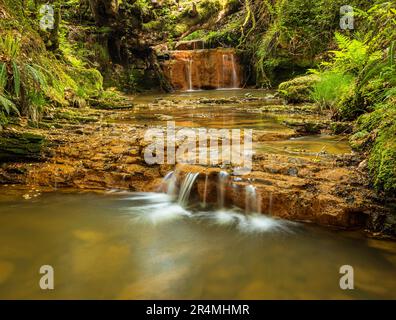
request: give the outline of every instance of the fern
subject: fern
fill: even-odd
[[[0,106],[5,110],[7,114],[9,114],[11,110],[16,112],[19,116],[19,111],[14,103],[5,96],[0,94]]]
[[[348,50],[351,44],[351,40],[346,36],[341,34],[342,33],[336,32],[335,35],[335,39],[338,46],[341,50]]]
[[[1,63],[0,66],[0,94],[4,91],[7,83],[7,72],[6,65],[5,63]]]
[[[38,70],[37,66],[35,67],[31,66],[33,65],[26,64],[25,67],[27,72],[33,79],[41,88],[45,87],[47,84],[46,78],[42,72]]]
[[[9,32],[4,38],[0,38],[0,51],[4,53],[4,54],[12,59],[14,59],[19,55],[20,51],[20,47],[19,40],[15,39],[13,35]]]
[[[17,66],[16,62],[12,61],[13,76],[14,82],[14,92],[17,97],[19,97],[20,93],[21,85],[21,76],[18,65]]]

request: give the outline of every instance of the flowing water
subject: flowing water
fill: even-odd
[[[339,232],[285,221],[258,214],[260,201],[253,184],[246,186],[246,213],[234,207],[225,209],[225,185],[230,178],[225,170],[219,175],[217,204],[213,207],[206,203],[208,179],[206,175],[204,203],[198,203],[192,191],[198,175],[190,172],[180,184],[177,180],[179,173],[175,171],[167,174],[157,193],[129,193],[125,192],[85,193],[59,191],[24,197],[26,190],[18,190],[15,186],[0,187],[0,299],[19,298],[35,298],[39,299],[66,298],[170,299],[174,298],[195,299],[241,299],[314,298],[335,299],[396,298],[396,243],[369,239],[356,232]],[[270,92],[257,90],[194,92],[165,95],[143,95],[136,98],[136,107],[131,111],[124,111],[122,119],[118,115],[112,120],[140,125],[164,125],[169,120],[175,121],[176,126],[215,128],[249,128],[266,133],[286,133],[285,137],[255,143],[256,152],[283,154],[294,156],[318,157],[325,153],[335,154],[351,152],[344,136],[323,135],[295,138],[288,138],[291,129],[284,125],[283,119],[316,119],[315,115],[260,112],[263,105],[274,105],[282,103],[273,98],[257,101],[237,101],[248,96],[266,97]],[[39,289],[39,270],[42,265],[52,265],[55,271],[55,291],[43,291]],[[355,290],[344,291],[339,288],[339,270],[342,265],[352,265],[355,272]],[[217,103],[212,101],[226,98],[238,98]],[[269,198],[269,214],[272,209],[272,194]]]
[[[316,298],[333,299],[396,298],[396,243],[367,239],[356,233],[331,231],[304,225],[291,223],[253,214],[247,216],[236,210],[223,210],[202,213],[200,207],[188,210],[182,207],[168,195],[155,193],[126,193],[116,192],[104,194],[84,193],[49,193],[30,200],[23,200],[22,195],[2,189],[0,204],[0,299],[19,298],[51,299],[56,298],[114,298],[123,299],[166,298],[205,299]],[[43,291],[39,290],[39,267],[48,264],[54,267],[55,291]],[[339,288],[339,267],[346,264],[353,266],[355,273],[355,290],[344,291]]]
[[[251,129],[264,135],[284,135],[286,138],[269,138],[256,143],[254,147],[256,153],[262,152],[266,153],[283,154],[310,158],[328,154],[342,154],[351,152],[347,137],[342,135],[315,135],[304,137],[292,138],[294,131],[285,125],[285,120],[302,121],[308,120],[317,121],[321,120],[322,116],[315,114],[288,113],[287,108],[282,111],[270,112],[264,112],[260,109],[266,106],[273,106],[282,105],[282,100],[275,98],[267,98],[273,93],[267,90],[253,90],[241,89],[239,90],[226,90],[198,91],[160,95],[142,95],[135,98],[136,106],[131,112],[125,112],[122,118],[118,118],[113,121],[142,125],[149,123],[154,126],[161,126],[166,125],[166,121],[174,121],[177,127],[229,129]],[[261,98],[261,100],[242,100],[247,97]],[[226,98],[234,98],[228,101],[221,101]]]

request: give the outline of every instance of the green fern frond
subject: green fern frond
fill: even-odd
[[[20,49],[20,44],[18,39],[16,39],[12,33],[8,33],[4,38],[0,38],[0,52],[2,52],[7,56],[12,59],[14,59],[19,55]]]
[[[341,34],[342,33],[336,32],[335,35],[335,39],[338,46],[341,50],[345,50],[348,49],[351,44],[351,40],[346,36]]]
[[[4,63],[0,63],[0,95],[3,92],[7,83],[7,73],[6,64]]]
[[[21,80],[19,68],[17,64],[13,61],[12,64],[13,73],[14,85],[14,92],[17,97],[19,97],[20,93],[21,84]]]
[[[12,109],[14,111],[19,115],[19,111],[16,106],[13,102],[3,95],[0,95],[0,107],[5,110],[8,115]]]
[[[47,84],[46,78],[42,72],[38,70],[38,68],[28,64],[26,64],[25,67],[28,74],[32,77],[34,81],[42,87],[42,88],[46,86]]]
[[[389,50],[389,64],[392,68],[393,67],[395,63],[396,53],[396,41],[392,41]]]

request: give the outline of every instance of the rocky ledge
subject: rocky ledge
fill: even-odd
[[[0,169],[0,183],[9,185],[16,184],[24,185],[35,190],[39,188],[51,189],[66,188],[92,190],[122,189],[134,191],[151,191],[159,190],[163,178],[170,170],[176,170],[179,185],[187,172],[200,172],[192,193],[199,200],[215,205],[218,191],[219,171],[226,171],[230,174],[225,185],[225,198],[228,205],[244,208],[246,196],[245,191],[248,184],[253,184],[260,200],[259,208],[262,213],[296,221],[307,221],[322,225],[344,228],[364,228],[374,233],[394,233],[394,225],[389,219],[389,210],[369,187],[367,180],[365,162],[356,155],[350,154],[331,157],[323,161],[312,158],[291,157],[287,155],[258,153],[253,158],[253,170],[248,174],[240,177],[232,175],[229,167],[206,167],[195,165],[148,165],[144,160],[144,150],[147,143],[143,140],[147,127],[143,125],[136,125],[124,123],[108,123],[97,120],[109,117],[109,110],[96,110],[92,120],[78,123],[65,119],[55,125],[46,128],[28,129],[18,126],[19,132],[30,132],[24,137],[29,137],[43,145],[40,160],[35,156],[35,161],[24,159],[17,162],[3,163]],[[116,110],[110,113],[123,118],[126,111]]]

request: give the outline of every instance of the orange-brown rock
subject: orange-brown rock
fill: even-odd
[[[175,90],[180,90],[214,89],[219,88],[234,88],[241,87],[242,83],[242,73],[238,58],[233,49],[203,49],[201,50],[186,50],[170,51],[170,59],[163,62],[162,65],[165,75]]]
[[[257,171],[253,171],[245,176],[229,176],[225,183],[225,202],[229,206],[235,206],[244,209],[246,205],[246,186],[251,184],[255,187],[257,195],[257,206],[258,212],[290,220],[310,222],[322,225],[346,228],[364,227],[369,219],[370,213],[374,211],[381,212],[380,206],[374,204],[374,195],[362,182],[358,182],[361,178],[359,174],[351,168],[339,167],[329,163],[325,165],[315,164],[309,161],[304,161],[297,165],[289,163],[287,157],[277,155],[272,158],[260,159],[261,165],[274,164],[274,160],[285,169],[276,171],[276,173]],[[217,205],[219,188],[219,168],[209,168],[193,165],[178,165],[176,170],[179,184],[188,172],[200,172],[192,193],[196,195],[201,202],[205,197],[206,203]],[[304,175],[291,175],[288,169],[297,167]],[[330,171],[328,166],[333,167]]]
[[[217,206],[219,173],[222,169],[230,174],[225,182],[225,201],[226,205],[244,208],[246,204],[246,185],[251,184],[256,188],[258,212],[291,220],[308,221],[319,224],[346,228],[355,227],[364,227],[372,215],[381,215],[384,209],[377,205],[375,194],[368,188],[366,178],[357,167],[358,159],[346,156],[323,158],[319,161],[308,158],[297,158],[286,155],[261,153],[253,155],[253,167],[250,173],[242,177],[232,175],[232,169],[225,164],[224,168],[193,165],[170,165],[149,165],[144,161],[143,152],[147,143],[143,139],[147,127],[120,122],[113,123],[95,123],[77,124],[63,123],[61,129],[54,128],[45,130],[35,129],[35,132],[45,135],[49,145],[43,162],[3,164],[0,168],[0,184],[24,184],[29,186],[55,189],[62,188],[97,190],[105,190],[113,188],[135,191],[157,191],[167,171],[176,170],[179,185],[188,172],[200,172],[191,194],[195,199]],[[124,120],[126,113],[122,111],[101,111],[96,112],[107,117],[111,114]]]

